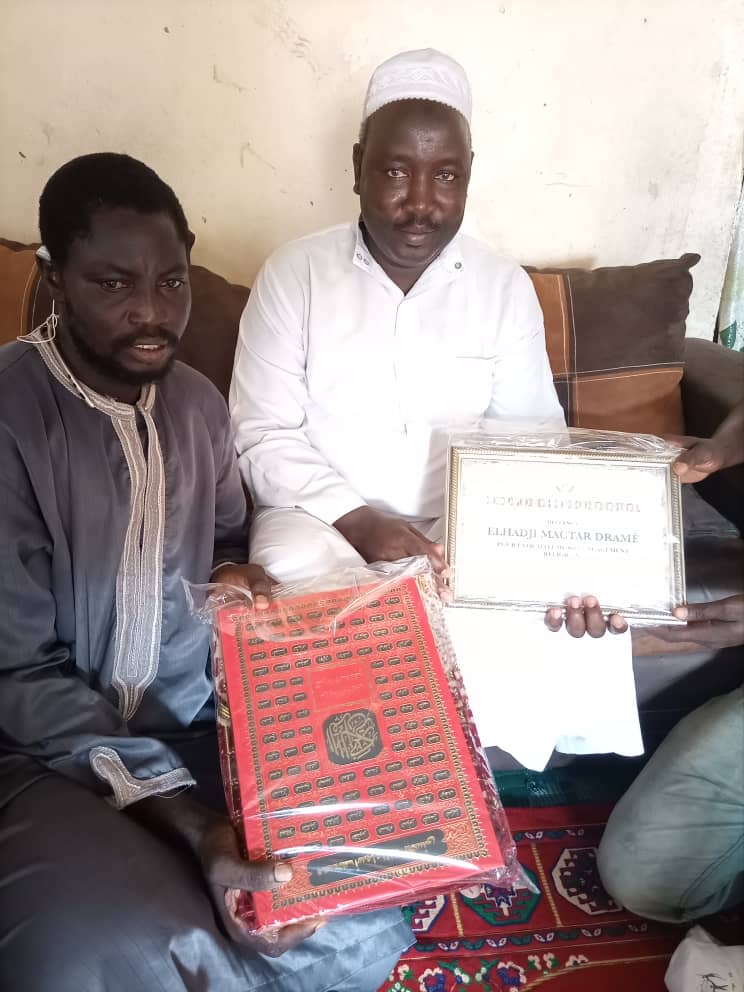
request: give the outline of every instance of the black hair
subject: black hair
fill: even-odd
[[[107,152],[80,156],[68,162],[57,170],[46,183],[39,201],[39,226],[42,241],[56,265],[64,265],[71,242],[78,238],[85,238],[90,232],[92,214],[99,208],[128,208],[145,214],[164,213],[170,216],[188,251],[193,241],[183,209],[173,190],[151,169],[143,163],[127,155]]]

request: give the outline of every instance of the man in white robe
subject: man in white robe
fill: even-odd
[[[376,69],[368,87],[360,138],[353,151],[355,190],[360,197],[361,219],[288,243],[273,254],[262,268],[241,320],[230,399],[240,467],[257,505],[251,532],[252,555],[280,582],[299,580],[349,565],[427,555],[438,574],[446,570],[443,544],[447,427],[473,425],[483,418],[564,426],[564,416],[555,391],[545,347],[543,317],[529,276],[518,266],[497,256],[489,247],[460,233],[472,164],[470,87],[462,66],[437,51],[425,50],[396,55]],[[568,604],[566,622],[570,633],[600,636],[608,629],[596,599],[586,604],[577,597]],[[465,677],[482,658],[482,634],[463,639],[452,632]],[[615,616],[612,629],[625,629],[624,620]],[[547,624],[561,627],[561,610]]]
[[[440,521],[444,507],[445,426],[474,423],[482,417],[564,422],[545,350],[542,314],[530,280],[521,268],[496,256],[488,247],[460,233],[471,169],[470,88],[462,67],[442,54],[428,50],[398,55],[377,69],[369,86],[360,141],[354,148],[355,189],[361,200],[361,219],[291,242],[274,253],[262,268],[242,318],[231,392],[231,405],[241,469],[260,508],[254,523],[253,548],[281,580],[303,576],[338,559],[347,562],[429,554],[436,569],[443,566]],[[298,543],[289,532],[303,533]]]

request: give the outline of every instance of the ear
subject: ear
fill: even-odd
[[[361,176],[361,168],[364,148],[360,143],[356,143],[353,147],[353,157],[354,181],[353,192],[358,195],[360,191],[359,187]]]
[[[187,252],[190,256],[191,251],[195,243],[196,239],[196,235],[190,230],[189,230],[186,244]]]
[[[36,261],[41,277],[45,284],[51,298],[61,307],[65,299],[63,278],[60,270],[53,261],[41,258],[37,254]]]
[[[474,153],[475,152],[471,151],[468,176],[467,178],[468,188],[472,175],[472,169],[474,158]]]

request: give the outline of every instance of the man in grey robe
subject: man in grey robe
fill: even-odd
[[[127,156],[104,154],[74,159],[51,177],[40,200],[40,264],[57,309],[40,330],[0,350],[0,988],[28,992],[111,992],[369,990],[377,989],[412,938],[398,910],[288,927],[271,943],[251,935],[230,915],[230,890],[272,888],[287,880],[292,867],[279,862],[250,864],[242,860],[222,799],[208,658],[208,629],[190,618],[181,582],[229,581],[250,587],[258,607],[268,604],[269,581],[260,568],[248,564],[247,512],[224,401],[205,377],[172,359],[189,315],[188,257],[192,238],[176,195],[149,168]]]

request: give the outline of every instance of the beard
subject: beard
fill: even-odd
[[[117,356],[144,336],[136,333],[118,342],[109,353],[100,353],[79,330],[74,313],[68,304],[65,311],[65,329],[70,340],[78,353],[90,367],[102,375],[130,386],[142,386],[162,380],[171,369],[176,357],[176,348],[179,342],[175,336],[162,331],[158,336],[165,339],[173,349],[163,365],[156,369],[138,371],[127,368]]]

